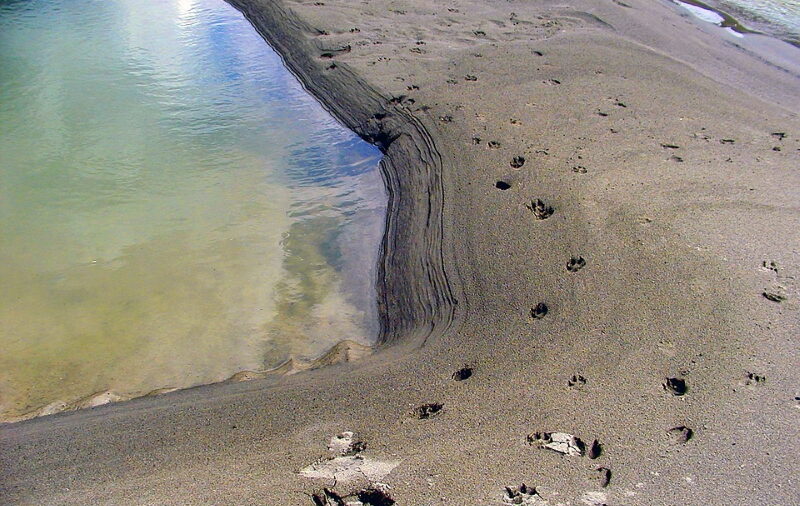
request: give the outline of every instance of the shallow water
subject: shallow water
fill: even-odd
[[[792,42],[796,45],[800,45],[800,0],[714,0],[714,3],[728,10],[731,14],[739,16],[740,20],[764,32]]]
[[[782,39],[800,47],[800,0],[705,0],[705,3],[693,0],[687,0],[688,5],[694,4],[702,9],[716,9],[734,18],[738,22],[748,29],[758,31]],[[692,11],[700,18],[716,24],[726,24],[720,18],[719,14],[706,10],[706,12]]]
[[[272,368],[290,357],[312,358],[344,338],[368,344],[377,335],[374,276],[387,199],[377,169],[380,153],[337,123],[308,95],[241,15],[221,0],[0,0],[0,327],[0,420],[34,413],[47,404],[54,410],[108,389],[124,397],[223,380],[239,370]]]

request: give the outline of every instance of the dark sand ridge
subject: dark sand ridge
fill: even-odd
[[[357,432],[371,479],[388,483],[398,504],[500,504],[504,486],[526,483],[551,504],[790,504],[798,501],[798,208],[800,123],[796,48],[766,38],[731,40],[681,12],[673,4],[629,0],[573,2],[318,2],[237,1],[313,94],[357,133],[380,142],[388,153],[383,164],[392,203],[380,290],[388,345],[364,361],[339,364],[295,376],[209,386],[77,412],[51,416],[0,428],[0,498],[9,503],[314,504],[309,494],[332,485],[340,494],[368,485],[367,479],[312,479],[297,473],[328,454],[328,438],[347,429]],[[590,457],[563,456],[529,442],[530,433],[570,432],[588,443],[597,439],[602,453]],[[442,403],[443,410],[421,420],[415,408],[426,403]],[[399,462],[394,471],[378,479],[375,462]],[[467,363],[472,376],[456,382],[451,376]],[[598,480],[598,467],[612,471],[605,489]],[[537,303],[548,305],[542,318],[530,318]]]

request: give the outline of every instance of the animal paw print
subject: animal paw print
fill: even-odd
[[[545,303],[541,302],[534,307],[530,309],[530,314],[531,318],[535,320],[542,319],[549,311],[548,307]]]
[[[763,383],[766,381],[766,377],[764,375],[760,375],[752,372],[748,372],[745,381],[745,385],[758,385]]]
[[[417,407],[414,411],[414,415],[419,419],[429,419],[437,415],[442,411],[443,407],[442,403],[429,403]]]
[[[540,500],[543,497],[539,495],[534,487],[529,487],[523,483],[523,484],[518,487],[506,487],[503,497],[503,504],[541,504]]]
[[[473,372],[472,368],[468,366],[464,366],[452,374],[452,379],[456,381],[463,381],[468,379],[472,376]]]
[[[585,267],[586,263],[585,259],[581,255],[576,257],[571,257],[569,261],[568,261],[566,265],[566,269],[570,272],[576,272],[580,270]]]
[[[587,382],[586,378],[578,374],[573,374],[567,382],[568,387],[573,388],[580,388],[584,386]]]
[[[534,214],[537,219],[542,220],[549,218],[554,212],[553,207],[546,205],[542,200],[538,199],[525,206]]]
[[[679,426],[669,429],[667,432],[669,436],[675,444],[684,444],[690,440],[693,437],[694,433],[692,429],[685,426]]]
[[[504,504],[523,505],[528,505],[541,504],[541,496],[539,495],[534,487],[530,487],[523,483],[517,487],[505,487],[503,502]]]
[[[683,396],[688,390],[686,383],[683,379],[672,377],[674,378],[667,378],[662,385],[665,391],[670,393],[675,396]]]
[[[611,478],[611,472],[609,468],[603,467],[599,467],[594,471],[593,476],[594,478],[601,488],[605,488],[610,484]]]

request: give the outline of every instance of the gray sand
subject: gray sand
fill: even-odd
[[[310,1],[236,0],[304,83],[341,121],[386,149],[383,170],[392,200],[379,287],[385,344],[372,356],[288,376],[209,386],[3,426],[0,431],[0,502],[12,504],[314,504],[311,494],[328,487],[343,497],[380,480],[398,504],[502,504],[504,499],[529,504],[790,504],[800,502],[798,323],[800,231],[800,50],[760,35],[738,40],[694,19],[671,3],[640,0],[550,2],[494,1]],[[343,431],[353,431],[361,444],[332,455],[328,442]],[[458,382],[451,376],[467,365],[473,374]]]

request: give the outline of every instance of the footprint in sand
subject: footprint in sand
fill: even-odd
[[[473,372],[472,368],[468,366],[464,366],[452,374],[452,379],[456,381],[463,381],[468,379],[472,376]]]
[[[524,505],[532,506],[539,504],[546,504],[538,493],[534,487],[530,487],[523,483],[519,486],[513,487],[506,486],[504,490],[503,504]]]
[[[603,452],[603,447],[596,438],[589,446],[586,454],[588,458],[594,460],[601,456]]]
[[[394,97],[393,97],[388,101],[392,104],[399,105],[404,104],[408,104],[412,105],[416,102],[413,98],[409,98],[408,96],[401,94],[401,95]]]
[[[591,476],[592,480],[597,482],[601,488],[606,488],[610,483],[612,474],[609,468],[604,467],[600,467],[595,469]]]
[[[521,168],[525,163],[525,158],[522,156],[516,156],[511,160],[510,165],[511,167],[517,169]]]
[[[576,272],[580,270],[585,267],[586,263],[585,259],[581,255],[576,257],[571,257],[569,261],[568,261],[566,265],[566,269],[570,272]]]
[[[331,59],[341,54],[349,53],[352,49],[349,44],[344,46],[326,51],[326,52],[321,53],[319,57],[322,59]]]
[[[443,409],[443,404],[439,403],[430,403],[419,406],[413,410],[413,415],[417,418],[422,420],[431,418],[441,413]]]
[[[311,497],[314,505],[317,506],[338,506],[344,504],[344,498],[332,490],[325,487],[323,490],[313,493]]]
[[[541,319],[545,317],[549,311],[548,307],[545,303],[541,302],[534,307],[530,309],[530,317],[535,320]]]
[[[670,393],[675,396],[683,396],[688,390],[686,383],[683,379],[672,377],[666,379],[662,386],[664,390]]]
[[[395,504],[395,500],[389,495],[389,486],[382,483],[374,483],[368,487],[342,496],[329,488],[325,488],[321,491],[312,494],[311,498],[315,506],[346,506],[350,505],[371,506],[391,506]]]
[[[356,496],[359,502],[364,506],[391,506],[395,504],[395,500],[390,496],[388,485],[381,483],[375,483],[369,487],[358,492]],[[359,504],[346,502],[345,505],[350,504]]]
[[[749,386],[752,385],[761,385],[766,381],[766,377],[764,375],[760,375],[752,372],[748,372],[745,379],[744,384]]]
[[[688,442],[692,438],[694,434],[693,430],[685,426],[677,426],[666,431],[674,444],[684,444]]]
[[[534,215],[538,220],[544,220],[550,217],[554,212],[554,208],[545,204],[542,200],[538,199],[537,200],[533,200],[528,204],[526,206]]]
[[[573,374],[567,382],[568,387],[578,389],[582,388],[587,382],[586,378],[581,375],[577,374]]]

